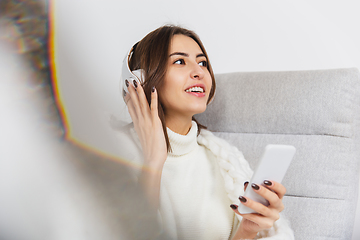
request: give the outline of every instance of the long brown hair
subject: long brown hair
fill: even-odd
[[[210,74],[212,81],[212,85],[207,103],[211,101],[214,96],[216,86],[214,74],[206,51],[199,37],[192,31],[178,26],[170,25],[165,25],[149,33],[140,41],[134,45],[133,52],[129,61],[129,66],[132,71],[139,69],[144,70],[144,78],[142,84],[146,97],[150,105],[151,97],[151,91],[154,86],[160,95],[167,69],[167,64],[169,56],[169,52],[171,41],[173,36],[179,34],[187,36],[191,38],[199,45],[207,60],[207,68]],[[171,148],[166,129],[165,116],[165,110],[162,102],[159,99],[158,109],[159,117],[162,123],[164,133],[168,152],[170,152]],[[198,135],[202,129],[205,129],[206,127],[198,123],[194,117],[192,118],[198,125]]]

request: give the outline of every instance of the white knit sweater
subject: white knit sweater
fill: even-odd
[[[163,169],[160,190],[160,214],[163,227],[173,239],[215,239],[230,239],[235,232],[242,218],[233,212],[230,207],[231,202],[240,205],[238,197],[244,194],[244,182],[250,180],[252,173],[248,163],[244,158],[242,153],[235,147],[206,130],[201,130],[200,136],[197,136],[197,124],[192,121],[192,126],[188,134],[184,136],[167,129],[172,151],[168,156]],[[272,240],[279,239],[294,240],[293,232],[282,215],[271,230],[259,232],[258,238]],[[140,147],[136,133],[132,129],[133,138]],[[134,160],[141,164],[138,159]]]

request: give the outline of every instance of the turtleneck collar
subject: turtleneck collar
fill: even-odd
[[[167,132],[169,139],[172,151],[172,152],[168,153],[169,156],[180,156],[188,153],[195,149],[197,145],[198,147],[197,140],[197,135],[198,127],[196,123],[197,122],[192,121],[192,125],[190,131],[186,134],[188,135],[182,135],[174,132],[168,128],[167,127]]]

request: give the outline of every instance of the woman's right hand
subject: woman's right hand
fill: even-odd
[[[131,83],[126,80],[126,83],[129,93],[124,96],[124,98],[134,125],[135,130],[139,138],[142,147],[144,159],[144,165],[152,169],[161,171],[167,157],[167,147],[161,121],[158,114],[158,95],[155,88],[152,89],[150,108],[143,89],[139,83],[135,81]]]

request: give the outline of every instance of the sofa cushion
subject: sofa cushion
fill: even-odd
[[[278,72],[234,73],[216,75],[217,85],[215,99],[208,107],[205,113],[201,115],[199,120],[214,131],[252,133],[308,134],[315,134],[352,137],[354,133],[354,110],[359,111],[359,94],[360,90],[359,81],[359,70],[355,69],[348,69],[320,70],[308,71]],[[358,115],[356,120],[360,121]]]
[[[242,151],[254,170],[267,144],[290,144],[296,147],[297,151],[283,182],[287,189],[287,193],[284,199],[286,216],[290,220],[294,230],[296,239],[350,239],[352,234],[357,198],[359,172],[360,146],[359,142],[360,128],[360,75],[358,69],[334,69],[326,70],[279,72],[233,73],[216,75],[217,87],[215,100],[210,104],[205,112],[196,116],[197,120],[206,126],[218,136],[227,140]]]

